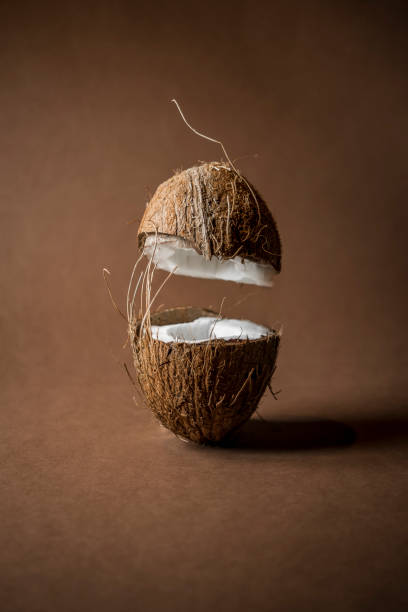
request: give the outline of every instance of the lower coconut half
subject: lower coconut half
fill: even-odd
[[[178,436],[202,444],[215,444],[220,442],[250,418],[271,380],[275,367],[280,338],[280,333],[248,321],[219,318],[210,310],[184,307],[169,310],[151,315],[149,325],[143,326],[136,324],[130,327],[130,337],[137,379],[146,403],[161,423]]]

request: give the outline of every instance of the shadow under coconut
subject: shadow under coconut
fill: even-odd
[[[222,442],[221,447],[226,448],[234,448],[242,450],[272,451],[287,450],[303,450],[333,447],[351,446],[356,441],[356,434],[353,428],[337,421],[316,419],[302,420],[271,421],[251,419],[233,434]]]

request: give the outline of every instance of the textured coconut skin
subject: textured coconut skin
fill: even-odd
[[[281,242],[276,224],[264,201],[252,186],[225,162],[210,162],[179,172],[159,186],[147,206],[138,231],[139,246],[143,247],[147,235],[156,233],[183,238],[207,259],[214,256],[224,260],[237,256],[253,261],[272,265],[278,273],[281,268]]]
[[[200,444],[217,444],[248,420],[255,410],[273,375],[280,337],[272,331],[270,336],[255,340],[214,340],[197,344],[181,343],[167,343],[153,339],[147,334],[139,335],[136,326],[130,336],[137,378],[146,403],[162,424],[177,435]],[[198,316],[215,315],[210,311],[186,307],[174,309],[152,316],[151,324],[166,324],[192,321]]]

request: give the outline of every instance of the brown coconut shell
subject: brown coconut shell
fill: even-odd
[[[159,186],[147,206],[138,231],[139,247],[143,247],[147,235],[156,233],[182,238],[208,260],[214,256],[224,260],[238,256],[258,263],[271,264],[278,273],[281,268],[281,243],[277,226],[266,204],[252,185],[225,162],[210,162],[179,172]]]
[[[141,335],[135,327],[130,336],[137,378],[146,403],[162,424],[178,436],[202,444],[217,444],[248,420],[255,410],[273,375],[280,337],[271,329],[271,335],[254,340],[223,340],[217,339],[195,344],[183,342],[166,343],[152,338],[149,330]],[[215,316],[210,310],[185,307],[165,311],[151,316],[151,323],[161,325],[191,321],[200,316]]]

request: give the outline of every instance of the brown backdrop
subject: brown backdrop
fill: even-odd
[[[349,2],[138,3],[134,2],[2,3],[0,9],[0,149],[2,377],[0,551],[2,610],[119,610],[366,610],[406,610],[407,532],[406,528],[407,346],[406,230],[407,212],[407,26],[403,3]],[[176,97],[196,129],[222,140],[240,168],[260,190],[278,221],[284,246],[283,272],[272,291],[174,277],[162,296],[166,305],[219,305],[225,295],[224,312],[271,324],[280,320],[285,328],[274,388],[283,390],[277,402],[266,396],[259,413],[270,423],[250,422],[230,449],[200,449],[185,445],[160,429],[145,410],[132,402],[133,390],[123,370],[125,329],[110,305],[102,280],[102,266],[110,268],[113,293],[122,305],[135,256],[137,224],[150,193],[176,169],[221,156],[218,147],[189,133],[169,99]]]

